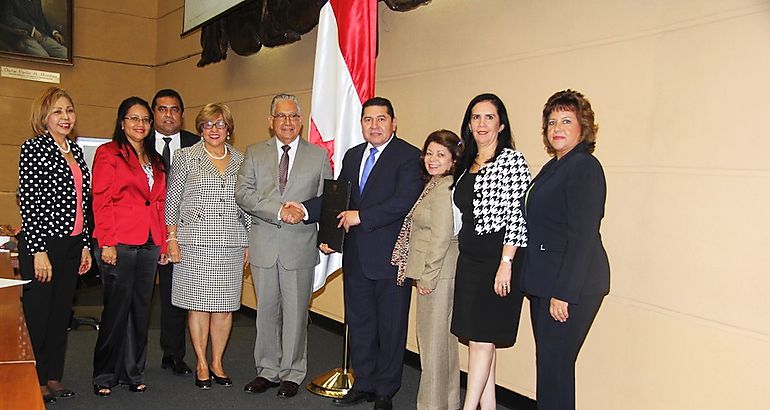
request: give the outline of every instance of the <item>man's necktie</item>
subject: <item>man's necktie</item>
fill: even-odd
[[[161,138],[163,139],[165,143],[164,147],[162,151],[162,156],[166,170],[167,174],[170,171],[171,163],[170,145],[169,145],[172,139],[171,137],[165,137]]]
[[[376,157],[375,157],[378,151],[376,147],[372,147],[370,150],[370,153],[365,162],[362,174],[360,180],[359,189],[359,193],[362,193],[368,178],[375,164]]]
[[[288,176],[289,162],[289,157],[288,152],[291,147],[288,145],[282,145],[283,154],[281,156],[279,164],[279,189],[281,194],[283,194],[287,181]]]

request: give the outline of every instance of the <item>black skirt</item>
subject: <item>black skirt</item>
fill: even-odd
[[[477,174],[466,173],[457,183],[454,196],[455,203],[462,213],[462,227],[458,237],[460,251],[456,270],[454,302],[451,330],[461,341],[489,342],[501,347],[512,346],[516,341],[523,296],[519,289],[518,282],[520,263],[524,249],[518,249],[512,267],[511,292],[503,298],[494,293],[494,280],[500,263],[505,230],[483,235],[476,235],[473,214],[474,182]]]

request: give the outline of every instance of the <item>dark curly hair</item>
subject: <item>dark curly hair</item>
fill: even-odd
[[[595,122],[595,116],[589,100],[581,93],[570,89],[557,92],[550,97],[543,108],[542,121],[542,132],[543,142],[547,151],[550,156],[554,156],[556,152],[549,142],[547,134],[548,122],[549,116],[555,111],[569,111],[574,112],[581,127],[581,140],[587,143],[589,153],[593,153],[596,145],[596,135],[598,131],[598,126]]]

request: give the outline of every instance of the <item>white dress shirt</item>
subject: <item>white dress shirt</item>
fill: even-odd
[[[360,185],[361,177],[363,173],[365,163],[369,156],[372,148],[375,147],[371,143],[367,143],[367,145],[362,156],[361,162],[359,168],[359,187]],[[375,166],[380,156],[387,146],[392,140],[395,134],[393,134],[386,142],[377,148],[377,152],[375,155]]]
[[[181,137],[179,131],[175,134],[166,136],[155,130],[155,137],[156,139],[155,144],[155,148],[158,154],[162,155],[165,144],[164,137],[170,137],[171,141],[169,142],[170,156],[170,161],[173,162],[174,154],[176,150],[181,148]]]
[[[287,175],[287,183],[290,176],[299,143],[299,135],[294,138],[294,140],[288,144],[287,144],[290,148],[287,154],[289,158],[288,170]],[[278,164],[280,164],[280,160],[284,152],[282,147],[286,145],[275,137],[276,141],[276,146],[277,152]],[[299,203],[302,207],[304,213],[303,220],[308,220],[309,216],[304,204]],[[281,221],[280,220],[281,209],[279,211],[277,220]]]
[[[299,143],[299,135],[294,138],[294,140],[288,144],[290,148],[288,152],[289,160],[287,177],[287,181],[290,176]],[[280,164],[280,160],[284,152],[282,148],[284,144],[279,140],[275,136],[276,140],[277,158],[278,164]]]

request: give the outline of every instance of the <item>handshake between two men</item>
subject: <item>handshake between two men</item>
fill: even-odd
[[[306,219],[306,209],[301,203],[293,201],[288,202],[284,203],[280,211],[280,220],[285,223],[292,224],[296,224]]]
[[[301,203],[293,201],[285,202],[280,211],[280,218],[282,222],[290,224],[296,224],[306,219],[307,215],[305,207]],[[347,210],[339,213],[336,217],[339,219],[338,228],[344,228],[346,233],[348,232],[351,227],[356,226],[360,224],[359,210]],[[325,243],[321,243],[318,248],[327,255],[337,251],[330,247]]]

